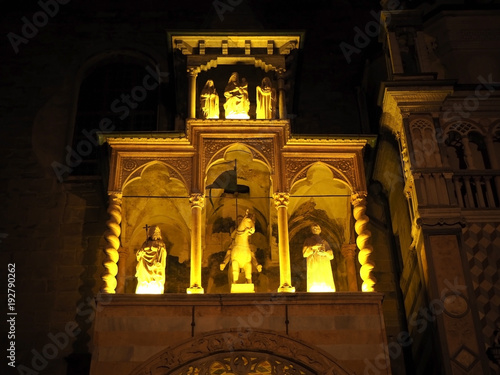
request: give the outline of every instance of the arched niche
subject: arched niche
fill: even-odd
[[[230,287],[228,283],[227,272],[228,266],[224,272],[220,271],[219,267],[231,243],[231,234],[238,222],[238,216],[243,216],[247,210],[254,215],[256,232],[249,238],[251,248],[255,253],[260,264],[267,262],[271,257],[271,225],[270,194],[272,186],[269,166],[259,160],[254,159],[252,149],[247,145],[240,143],[235,143],[226,148],[222,158],[214,161],[208,165],[205,175],[205,221],[203,263],[204,280],[207,284],[205,288],[207,293],[222,293],[229,292]],[[262,289],[259,288],[260,282],[255,282],[257,291],[267,292],[273,289],[268,289],[268,281],[266,280]],[[266,279],[262,274],[254,273],[254,281],[258,278]],[[276,276],[278,285],[279,269]],[[237,180],[231,181],[235,175]],[[234,192],[236,184],[239,188]]]
[[[160,373],[166,375],[176,375],[201,374],[205,375],[220,374],[252,374],[256,373],[281,375],[290,374],[304,375],[327,374],[349,375],[354,374],[337,360],[321,349],[298,340],[277,333],[273,331],[255,330],[244,331],[232,329],[233,330],[215,331],[196,336],[174,347],[170,347],[152,357],[133,371],[130,375],[143,375]],[[262,364],[262,371],[252,371],[252,366]],[[231,366],[239,366],[238,370]],[[271,367],[275,370],[267,372]],[[221,371],[222,367],[226,371]]]
[[[145,226],[156,225],[160,227],[167,251],[167,277],[165,287],[165,292],[185,292],[185,288],[189,286],[189,273],[186,265],[190,255],[190,234],[189,223],[191,212],[188,195],[188,191],[181,181],[171,176],[168,166],[160,162],[153,162],[141,167],[142,171],[139,176],[127,182],[123,189],[123,211],[121,243],[126,253],[124,292],[129,293],[134,293],[136,284],[135,275],[136,258],[135,254],[147,239]]]
[[[351,197],[352,189],[346,182],[334,177],[332,167],[320,162],[316,162],[308,167],[305,178],[295,182],[290,190],[289,219],[290,255],[291,262],[292,282],[298,292],[306,292],[307,270],[306,261],[302,253],[303,243],[311,234],[311,225],[315,223],[321,225],[321,237],[327,241],[332,249],[334,256],[332,263],[332,268],[337,291],[348,291],[346,263],[341,251],[342,244],[354,243],[353,221],[351,207]]]

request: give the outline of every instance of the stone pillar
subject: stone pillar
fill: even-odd
[[[366,192],[359,192],[351,194],[351,203],[353,207],[353,214],[355,221],[355,230],[358,236],[357,235],[356,243],[359,249],[358,259],[361,265],[360,274],[363,283],[361,288],[363,292],[369,292],[374,291],[373,285],[376,283],[376,278],[371,274],[374,267],[374,263],[369,258],[373,250],[372,246],[370,244],[371,233],[367,228],[369,220],[365,213],[366,211]]]
[[[201,277],[202,251],[201,231],[202,225],[202,209],[204,206],[204,196],[201,194],[192,194],[190,198],[192,216],[191,217],[191,261],[190,282],[190,286],[187,290],[187,294],[204,294],[204,289],[202,288]]]
[[[280,68],[277,72],[278,76],[278,81],[279,103],[279,118],[282,119],[286,119],[287,117],[286,105],[286,101],[284,85],[284,76],[285,70],[284,68]]]
[[[188,86],[188,117],[191,118],[196,118],[196,86],[197,72],[195,68],[188,68],[187,72],[188,72],[189,85]]]
[[[357,249],[356,244],[343,244],[341,250],[342,254],[346,260],[347,270],[348,285],[349,291],[358,291],[358,286],[357,281],[355,261],[356,249]]]
[[[104,235],[105,239],[108,243],[105,248],[106,258],[104,262],[105,271],[102,277],[104,284],[102,291],[104,293],[114,294],[116,289],[117,283],[116,276],[118,272],[118,268],[117,264],[119,259],[119,255],[118,250],[120,247],[121,222],[122,218],[121,212],[122,198],[122,193],[117,192],[109,193],[108,213],[110,218],[106,223],[108,229],[107,230]]]
[[[278,288],[278,292],[295,292],[295,288],[291,286],[291,276],[290,257],[289,248],[288,225],[287,208],[289,201],[289,193],[277,193],[273,195],[274,203],[278,213],[278,243],[279,253],[280,275],[280,287]]]

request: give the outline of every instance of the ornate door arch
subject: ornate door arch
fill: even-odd
[[[333,375],[354,375],[326,352],[303,342],[271,331],[255,330],[244,331],[233,329],[234,330],[215,331],[194,337],[176,346],[170,347],[157,354],[149,359],[133,371],[130,375],[251,375],[255,374],[290,375],[314,375],[318,374]]]

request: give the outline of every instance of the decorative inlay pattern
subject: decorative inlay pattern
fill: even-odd
[[[495,325],[500,321],[500,276],[497,269],[500,265],[500,231],[500,223],[473,223],[462,230],[464,247],[468,262],[478,311],[485,345],[492,345],[491,340],[494,330],[499,328]],[[499,367],[490,362],[491,371],[497,371]]]

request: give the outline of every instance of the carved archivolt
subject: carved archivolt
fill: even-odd
[[[228,330],[211,332],[195,337],[176,346],[168,348],[148,360],[131,373],[131,375],[149,375],[153,374],[172,375],[227,373],[242,375],[252,373],[274,374],[278,375],[285,374],[333,374],[344,375],[355,374],[342,366],[321,349],[309,345],[303,342],[269,331],[232,329]],[[270,373],[264,370],[270,368]]]

